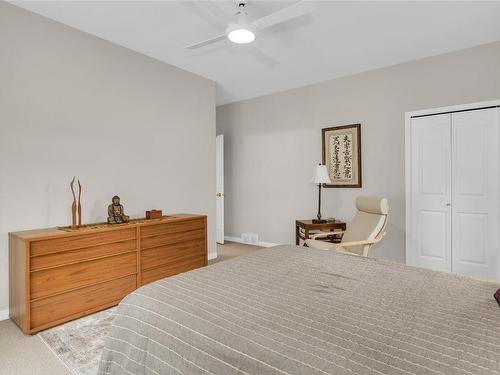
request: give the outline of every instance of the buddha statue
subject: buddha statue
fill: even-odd
[[[108,223],[111,224],[116,224],[127,223],[129,220],[129,216],[125,215],[123,205],[120,204],[120,199],[117,195],[112,198],[112,204],[108,206]]]

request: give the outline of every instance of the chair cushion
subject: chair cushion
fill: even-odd
[[[359,211],[361,211],[373,214],[382,215],[387,215],[389,210],[388,202],[386,198],[364,197],[361,196],[356,199],[356,206]]]
[[[379,214],[368,213],[363,211],[358,211],[352,221],[347,227],[347,229],[342,238],[342,242],[350,242],[364,240],[370,240],[375,239],[382,229],[383,229],[386,218],[386,216]],[[349,246],[349,251],[356,253],[359,255],[363,255],[364,245],[360,245],[358,246]]]

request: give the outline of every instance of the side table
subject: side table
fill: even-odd
[[[315,231],[323,231],[346,230],[346,223],[339,220],[336,220],[332,222],[328,222],[319,224],[315,224],[310,220],[296,220],[295,224],[296,228],[295,230],[296,240],[296,245],[300,245],[300,240],[304,241],[310,238],[310,232]]]

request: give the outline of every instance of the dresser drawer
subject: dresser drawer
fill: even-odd
[[[116,304],[124,297],[136,289],[136,277],[133,275],[122,278],[50,297],[33,301],[31,305],[31,330],[43,329],[44,326],[50,326],[52,322],[62,323],[64,321],[74,319],[96,310]]]
[[[135,239],[127,241],[117,242],[68,251],[32,257],[30,261],[30,270],[32,271],[80,262],[82,261],[96,259],[127,252],[135,251],[137,247],[136,240]]]
[[[141,239],[165,234],[169,234],[183,232],[187,232],[200,229],[204,229],[205,223],[204,219],[200,218],[200,219],[180,221],[181,222],[173,222],[154,225],[145,226],[141,227],[140,231],[141,235]]]
[[[199,229],[186,232],[172,233],[154,236],[141,239],[141,249],[148,249],[161,246],[169,245],[177,243],[184,242],[188,240],[197,240],[204,239],[205,235],[205,229]]]
[[[163,278],[205,266],[205,255],[194,255],[186,257],[185,259],[179,259],[174,263],[165,265],[142,272],[141,280],[141,284],[143,285]]]
[[[173,264],[183,259],[205,254],[204,239],[199,240],[189,241],[170,245],[157,247],[144,250],[141,253],[141,268],[143,271],[149,269],[164,265]]]
[[[134,252],[91,261],[38,271],[31,272],[31,300],[79,288],[133,274],[137,273],[137,254]]]
[[[70,235],[60,238],[36,241],[31,242],[30,251],[30,256],[36,256],[55,253],[63,251],[73,250],[124,241],[136,239],[136,228],[130,228],[93,233],[88,234]]]

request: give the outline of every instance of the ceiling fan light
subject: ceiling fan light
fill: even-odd
[[[253,42],[255,39],[255,34],[250,28],[244,27],[238,27],[228,31],[227,36],[230,41],[239,44],[247,44]]]

